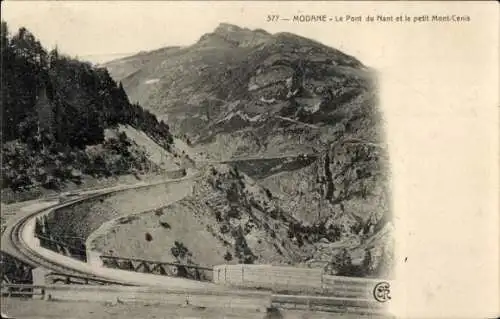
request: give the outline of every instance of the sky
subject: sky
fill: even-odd
[[[361,28],[356,23],[348,24],[330,24],[326,26],[322,24],[281,22],[265,22],[268,14],[277,14],[287,18],[295,14],[357,15],[364,12],[393,11],[397,14],[397,10],[387,6],[381,9],[366,9],[367,2],[360,4],[350,4],[318,2],[312,3],[290,2],[285,5],[275,2],[197,2],[193,1],[185,2],[148,1],[144,2],[126,1],[79,2],[75,1],[7,1],[2,3],[3,17],[14,31],[24,25],[37,36],[45,46],[52,47],[56,45],[64,52],[95,62],[102,62],[121,55],[173,45],[188,45],[197,41],[202,34],[212,31],[221,21],[252,29],[262,28],[272,33],[286,31],[312,38],[358,57],[368,64],[377,64],[377,52],[383,56],[384,50],[377,41],[376,31],[384,25],[377,25]],[[358,35],[362,28],[367,35],[374,34],[376,36],[363,36],[361,41]]]
[[[381,107],[383,111],[390,153],[393,190],[393,205],[396,217],[397,255],[408,257],[406,262],[399,261],[396,275],[400,286],[393,289],[395,313],[407,317],[489,317],[487,309],[498,309],[499,282],[498,209],[498,135],[499,122],[498,109],[498,5],[495,1],[473,2],[430,1],[422,2],[306,2],[236,2],[224,1],[190,2],[117,1],[113,2],[39,1],[2,1],[2,16],[13,30],[25,25],[47,47],[58,46],[62,52],[98,63],[126,54],[174,45],[190,45],[223,22],[253,29],[260,28],[272,33],[287,31],[311,38],[352,55],[379,72]],[[266,22],[266,15],[273,14],[288,17],[299,14],[326,14],[330,16],[384,15],[417,17],[428,15],[470,16],[470,22],[348,23],[295,23],[290,21]]]

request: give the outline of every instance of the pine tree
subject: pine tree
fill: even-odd
[[[8,180],[2,180],[2,186],[21,190],[34,183],[39,182],[43,185],[50,185],[30,176],[34,170],[30,162],[36,157],[42,156],[42,166],[58,161],[57,166],[62,170],[76,164],[84,171],[89,172],[100,170],[107,176],[106,166],[92,167],[94,161],[91,157],[83,163],[74,163],[74,159],[69,161],[69,154],[81,154],[88,145],[100,144],[104,142],[104,130],[119,124],[128,124],[143,131],[157,142],[167,148],[174,141],[167,124],[159,121],[154,115],[136,104],[131,104],[121,83],[116,83],[106,69],[93,67],[90,63],[85,63],[61,54],[57,47],[47,52],[33,34],[24,27],[10,37],[7,23],[2,21],[0,29],[2,65],[1,79],[2,119],[1,142],[18,140],[20,147],[13,150],[2,157],[2,167],[8,167],[13,174],[4,174]],[[49,112],[37,112],[36,105],[42,91],[45,91]],[[42,125],[52,133],[48,135],[40,134],[37,128],[43,114],[50,118],[51,124]],[[42,145],[48,146],[52,154],[42,154]],[[64,179],[69,177],[62,174],[56,178],[50,174],[46,178]],[[106,164],[102,158],[97,160],[97,164]],[[129,150],[125,147],[120,149],[126,154]],[[119,169],[116,174],[127,173]],[[25,149],[24,154],[18,149]],[[87,156],[82,155],[79,160]],[[129,165],[118,165],[124,167]]]
[[[227,262],[231,261],[233,257],[232,258],[232,254],[228,251],[224,256],[225,261],[227,261]]]

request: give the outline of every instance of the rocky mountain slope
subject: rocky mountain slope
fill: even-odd
[[[311,40],[287,33],[270,34],[262,30],[250,30],[227,24],[221,24],[213,32],[203,35],[197,43],[187,47],[162,49],[110,62],[105,65],[116,80],[121,80],[131,99],[138,101],[161,117],[165,117],[175,134],[188,137],[191,146],[215,158],[223,159],[253,157],[260,155],[268,157],[306,153],[319,157],[334,164],[332,148],[342,151],[346,161],[372,161],[377,169],[379,158],[384,151],[370,145],[381,143],[383,138],[375,84],[372,71],[355,58]],[[336,145],[342,140],[358,140],[358,144],[345,148]],[[278,161],[273,166],[283,166],[284,162]],[[368,149],[362,154],[365,144]],[[383,173],[381,167],[377,176]]]
[[[185,47],[166,48],[110,62],[105,65],[116,80],[120,80],[132,100],[139,102],[168,123],[175,135],[182,137],[195,152],[206,154],[212,159],[229,160],[228,164],[247,174],[268,191],[281,210],[295,222],[288,222],[292,234],[287,240],[303,248],[310,244],[314,247],[302,261],[310,263],[329,264],[334,258],[345,260],[350,253],[349,263],[362,263],[364,259],[391,260],[392,239],[389,176],[389,161],[386,150],[374,71],[353,57],[315,41],[287,33],[271,34],[263,30],[251,30],[221,23],[213,32],[203,35],[195,44]]]
[[[175,134],[188,137],[191,143],[207,150],[213,156],[228,158],[239,155],[271,152],[275,153],[293,150],[312,151],[312,147],[321,147],[332,141],[331,135],[343,129],[350,130],[349,123],[355,121],[366,104],[375,105],[373,93],[372,72],[353,57],[308,39],[286,33],[272,35],[262,30],[249,30],[222,23],[214,32],[203,35],[197,43],[184,48],[167,48],[104,64],[116,80],[122,82],[131,100],[137,101],[168,122]]]

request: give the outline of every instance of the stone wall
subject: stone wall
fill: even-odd
[[[240,287],[264,288],[269,289],[286,291],[309,291],[321,289],[322,285],[322,269],[303,268],[282,266],[260,265],[252,265],[240,264],[238,265],[220,265],[214,267],[214,283],[223,284]]]
[[[109,221],[150,210],[170,204],[185,197],[191,193],[191,182],[187,180],[181,181],[169,182],[120,191],[95,197],[87,200],[77,202],[68,206],[56,209],[47,214],[47,220],[51,236],[55,238],[64,238],[68,245],[72,246],[76,246],[80,244],[87,244],[90,235]],[[96,252],[91,254],[91,263],[98,263],[98,254]]]
[[[373,299],[373,292],[377,284],[387,280],[377,279],[325,275],[322,269],[292,267],[288,266],[255,265],[238,264],[240,265],[219,265],[214,267],[213,279],[216,284],[238,287],[272,289],[275,292],[293,292],[310,293],[315,294],[320,293],[331,297],[346,298]]]

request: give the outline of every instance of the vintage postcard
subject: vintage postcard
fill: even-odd
[[[205,318],[209,319],[232,318],[494,318],[500,315],[499,274],[499,61],[498,4],[493,1],[475,2],[203,1],[3,1],[2,6],[1,45],[2,128],[1,133],[1,318]]]

